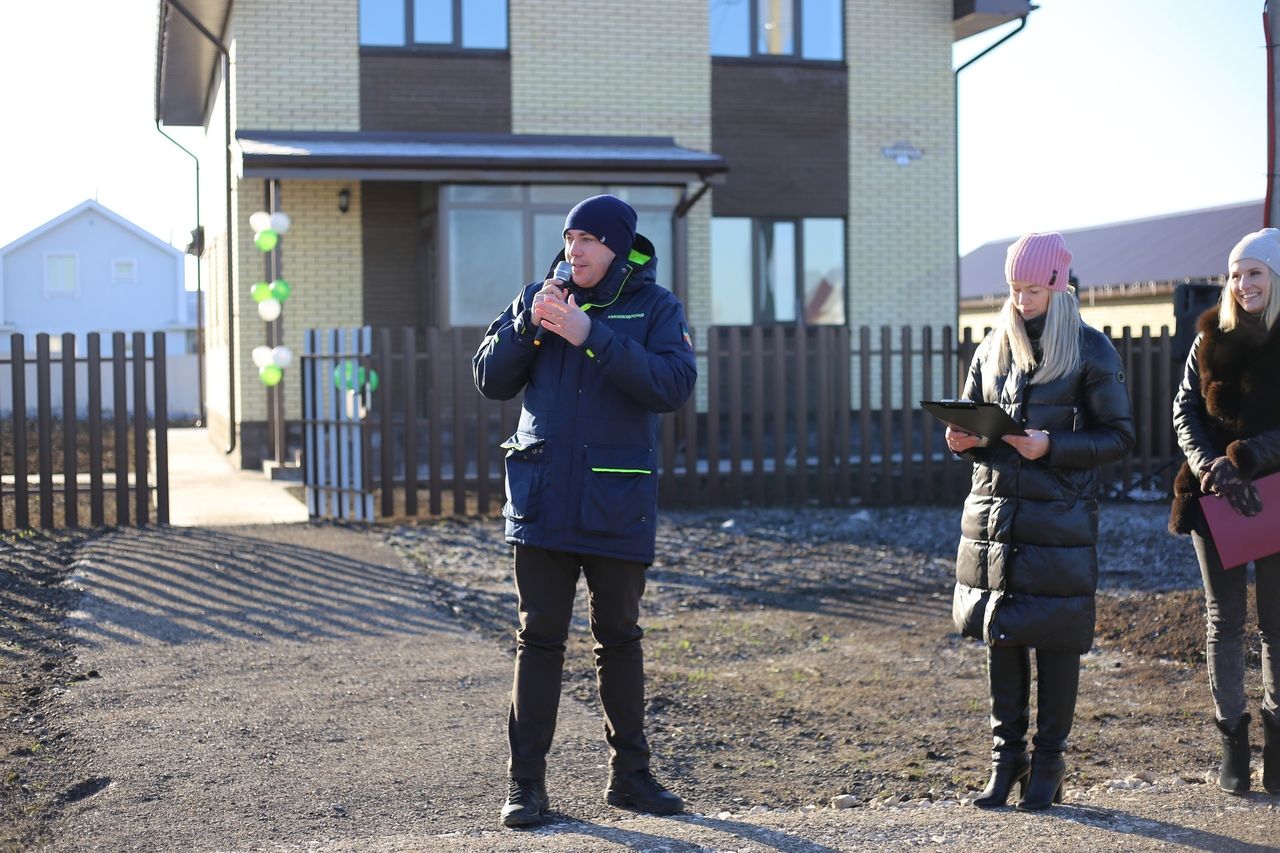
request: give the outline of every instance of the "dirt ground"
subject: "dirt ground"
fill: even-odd
[[[891,799],[959,799],[985,783],[989,745],[982,647],[957,637],[950,623],[950,591],[959,517],[956,507],[878,510],[751,510],[667,513],[659,529],[658,559],[650,573],[644,615],[650,732],[659,776],[698,804],[733,803],[735,809],[824,806],[839,794],[853,794],[863,806]],[[1164,505],[1104,505],[1100,549],[1103,567],[1096,648],[1086,658],[1069,762],[1068,797],[1145,773],[1199,785],[1212,778],[1218,750],[1203,660],[1203,603],[1190,544],[1164,533]],[[40,791],[40,762],[57,762],[63,732],[49,700],[70,683],[97,675],[76,671],[59,620],[75,603],[62,584],[88,534],[0,536],[0,612],[14,615],[0,622],[0,851],[23,850],[40,838],[59,808],[93,790]],[[509,651],[514,617],[508,552],[495,519],[457,519],[370,529],[364,534],[391,543],[420,572],[434,600],[447,605],[461,623]],[[577,607],[566,670],[566,695],[595,705],[595,682],[583,606]],[[1251,690],[1259,684],[1255,631]]]

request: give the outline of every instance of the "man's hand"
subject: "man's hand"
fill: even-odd
[[[560,298],[548,298],[541,300],[535,297],[532,312],[535,319],[535,323],[539,322],[548,331],[559,335],[574,346],[581,346],[587,338],[591,328],[591,320],[585,312],[578,307],[574,296],[570,295],[567,300]],[[537,296],[541,296],[547,292],[545,287]]]
[[[565,297],[563,292],[564,282],[558,279],[546,279],[542,289],[534,296],[531,306],[532,323],[535,328],[541,326],[541,315],[538,310],[539,305],[549,300],[563,302]]]
[[[1214,459],[1210,466],[1201,474],[1201,486],[1203,492],[1217,494],[1225,498],[1237,513],[1247,517],[1255,516],[1263,508],[1255,487],[1241,475],[1233,463],[1225,455]]]
[[[945,439],[948,446],[954,453],[961,453],[976,447],[986,446],[986,440],[981,436],[950,426],[946,428]]]
[[[1042,430],[1035,430],[1027,429],[1024,435],[1006,435],[1002,439],[1012,446],[1023,457],[1029,460],[1039,459],[1048,453],[1050,445],[1049,432]]]

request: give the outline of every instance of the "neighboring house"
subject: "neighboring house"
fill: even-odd
[[[266,338],[249,293],[265,269],[247,224],[253,211],[274,206],[294,220],[273,261],[295,288],[285,311],[284,342],[299,349],[305,328],[363,325],[428,327],[483,326],[512,299],[521,284],[541,277],[559,246],[564,213],[576,200],[606,190],[627,198],[640,212],[640,230],[658,246],[661,281],[683,297],[695,338],[712,324],[953,325],[956,317],[954,41],[1030,14],[1026,0],[602,0],[547,3],[488,0],[160,0],[155,111],[164,125],[204,127],[204,280],[209,282],[207,404],[210,433],[250,468],[267,454],[267,401],[249,353]],[[903,257],[912,257],[914,300],[899,299]],[[298,392],[288,391],[287,416],[299,417]]]
[[[0,248],[0,354],[10,353],[10,334],[23,333],[27,353],[35,353],[37,332],[51,333],[51,351],[60,353],[62,333],[75,332],[78,354],[84,354],[87,334],[96,331],[103,336],[102,353],[109,353],[111,332],[165,331],[167,354],[194,353],[196,323],[194,295],[184,289],[184,253],[94,201],[88,200]]]
[[[1077,281],[1083,319],[1098,329],[1109,325],[1117,335],[1126,326],[1137,336],[1145,326],[1157,335],[1164,326],[1174,332],[1178,321],[1174,296],[1178,285],[1221,285],[1226,275],[1228,253],[1244,234],[1262,228],[1263,201],[1256,201],[1121,222],[1062,232],[1073,257],[1072,275]],[[961,258],[961,327],[973,329],[976,337],[993,324],[1008,291],[1004,276],[1005,252],[1016,236],[985,244]],[[1213,292],[1200,287],[1195,299],[1183,300],[1184,310],[1196,313],[1206,307],[1205,297],[1213,298]]]

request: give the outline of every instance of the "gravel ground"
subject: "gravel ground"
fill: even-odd
[[[1190,544],[1164,533],[1165,506],[1128,503],[1103,506],[1098,644],[1085,659],[1065,805],[1041,817],[964,807],[985,780],[989,746],[982,648],[955,635],[948,617],[958,509],[744,510],[664,514],[644,606],[651,737],[658,774],[687,799],[693,815],[673,820],[627,815],[599,803],[605,759],[583,606],[575,610],[559,736],[548,773],[555,818],[534,833],[496,829],[503,774],[501,730],[515,619],[509,553],[495,519],[454,519],[366,529],[300,525],[229,532],[119,531],[77,537],[0,539],[0,604],[21,618],[0,626],[0,850],[137,850],[816,851],[946,846],[962,849],[1271,850],[1280,838],[1276,797],[1227,798],[1211,784],[1218,755],[1204,668],[1201,592]],[[64,583],[73,566],[82,597]]]

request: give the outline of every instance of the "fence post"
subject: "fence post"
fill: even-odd
[[[116,524],[125,527],[130,524],[128,436],[127,375],[126,365],[125,336],[123,332],[116,332],[112,334],[113,424],[116,471]]]
[[[169,524],[169,497],[167,451],[167,386],[166,337],[164,331],[153,332],[153,371],[155,451],[157,512],[157,523]]]
[[[102,446],[104,435],[102,427],[101,370],[101,335],[95,331],[87,334],[87,368],[89,436],[90,512],[92,525],[99,526],[105,523],[104,510],[103,461]]]

